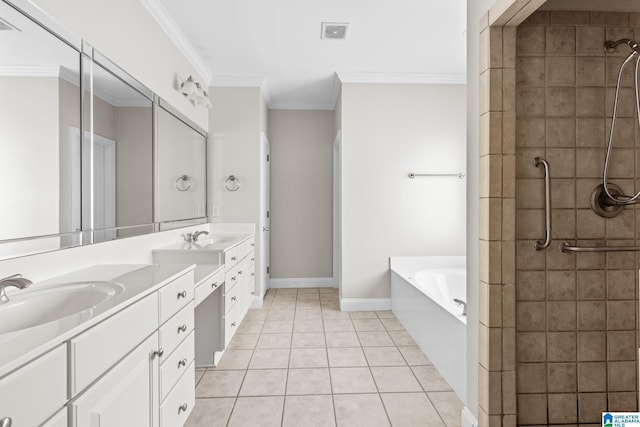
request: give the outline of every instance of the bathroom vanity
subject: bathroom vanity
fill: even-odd
[[[194,369],[196,365],[209,366],[216,364],[244,317],[254,296],[254,232],[214,234],[195,243],[177,243],[153,250],[154,265],[96,265],[37,283],[29,289],[9,293],[9,302],[0,307],[0,421],[5,417],[11,419],[13,426],[79,427],[94,426],[143,426],[176,427],[184,424],[195,403]],[[247,230],[253,230],[253,224],[246,224]]]
[[[200,367],[216,365],[247,312],[252,302],[254,293],[255,261],[255,233],[243,233],[231,233],[213,234],[195,242],[187,242],[171,245],[153,250],[153,259],[155,263],[167,263],[196,264],[196,331],[195,335],[196,345],[196,366]]]
[[[49,427],[122,426],[126,425],[173,426],[183,425],[194,405],[194,300],[194,267],[185,265],[98,265],[67,274],[36,285],[34,290],[24,291],[26,295],[47,292],[55,293],[58,288],[74,284],[97,283],[113,283],[115,290],[107,293],[107,298],[91,307],[62,318],[0,335],[3,350],[0,355],[0,419],[10,418],[13,426],[30,426],[43,425]]]

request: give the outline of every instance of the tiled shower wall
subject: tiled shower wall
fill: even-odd
[[[602,181],[603,164],[612,112],[617,73],[622,61],[630,51],[627,46],[619,46],[615,53],[605,54],[603,44],[606,39],[640,38],[640,14],[538,11],[517,27],[516,42],[516,375],[518,425],[600,424],[601,411],[634,411],[638,409],[637,312],[639,255],[633,252],[562,254],[557,247],[563,240],[579,246],[615,245],[637,245],[640,234],[640,215],[635,207],[625,208],[622,214],[612,219],[600,218],[590,208],[591,191]],[[610,174],[611,180],[629,194],[640,188],[640,138],[634,101],[632,67],[628,67],[623,82]],[[536,155],[547,159],[551,169],[553,242],[545,251],[535,251],[533,242],[544,237],[544,194],[543,171],[532,164]]]

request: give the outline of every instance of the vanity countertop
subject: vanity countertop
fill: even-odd
[[[154,264],[150,265],[96,265],[32,284],[33,291],[57,285],[84,282],[114,282],[120,285],[122,290],[116,296],[89,309],[66,317],[36,326],[0,335],[0,377],[10,372],[69,339],[79,334],[112,315],[159,289],[184,274],[195,269],[195,265],[175,264]],[[210,269],[201,269],[201,281],[212,274]],[[13,291],[9,296],[16,295]]]
[[[198,241],[192,243],[188,242],[180,242],[165,246],[153,249],[153,252],[160,251],[164,252],[167,251],[208,251],[225,252],[245,241],[254,235],[254,233],[212,233],[206,236],[202,236]]]

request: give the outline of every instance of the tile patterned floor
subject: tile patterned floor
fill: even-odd
[[[462,403],[390,311],[376,312],[340,312],[337,290],[330,288],[270,290],[265,297],[263,308],[249,311],[217,368],[196,370],[196,405],[187,423],[186,427],[267,427],[272,426],[311,427],[315,426],[362,427],[391,426],[398,427],[459,426]]]

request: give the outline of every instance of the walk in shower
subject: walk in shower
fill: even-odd
[[[637,325],[640,218],[635,202],[640,200],[640,128],[638,124],[638,37],[640,33],[640,10],[629,12],[596,11],[598,4],[608,9],[612,2],[587,2],[591,10],[567,10],[565,1],[553,0],[534,12],[544,1],[515,0],[490,13],[481,34],[480,248],[479,422],[486,425],[600,425],[603,411],[638,411],[638,329]]]

